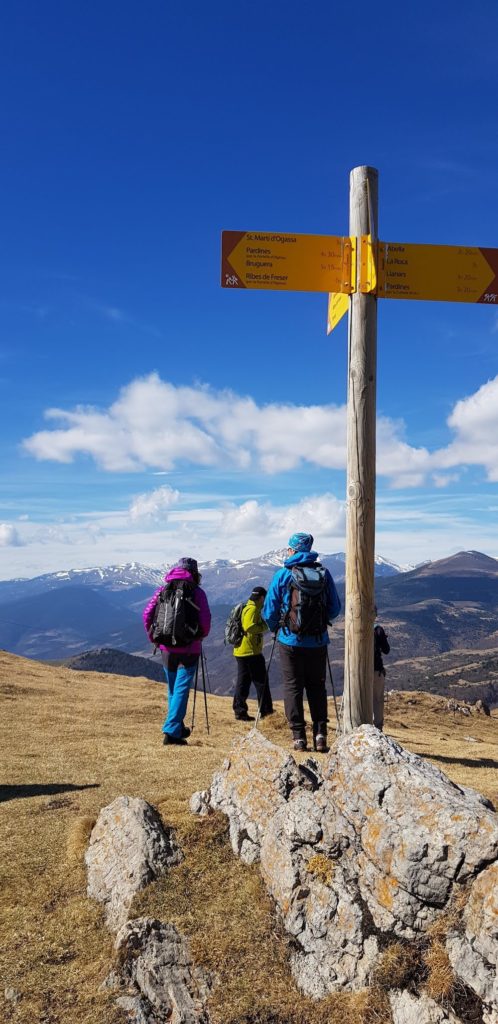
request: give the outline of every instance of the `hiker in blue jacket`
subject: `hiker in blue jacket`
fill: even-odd
[[[312,550],[313,536],[305,533],[295,533],[289,538],[287,556],[283,567],[277,571],[270,585],[263,607],[262,616],[272,632],[278,631],[277,639],[283,679],[285,713],[294,738],[294,749],[300,751],[307,750],[307,742],[303,700],[306,692],[313,729],[313,745],[315,750],[324,754],[327,750],[327,701],[325,684],[326,678],[328,634],[327,627],[340,613],[341,604],[332,576],[328,570],[319,568],[319,572],[309,573],[310,577],[317,576],[317,591],[313,600],[317,602],[317,613],[309,604],[308,619],[322,624],[311,632],[306,632],[306,622],[298,624],[296,603],[300,599],[293,581],[293,567],[314,568],[319,566],[317,552]]]

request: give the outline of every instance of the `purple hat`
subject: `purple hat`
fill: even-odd
[[[291,536],[288,542],[288,547],[295,551],[308,552],[311,550],[314,538],[311,534],[301,532],[297,532]]]
[[[198,564],[196,560],[188,557],[180,558],[177,564],[179,568],[181,568],[189,572],[193,576],[198,575]]]

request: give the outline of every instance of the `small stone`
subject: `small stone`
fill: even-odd
[[[21,993],[13,987],[6,987],[4,991],[4,997],[6,1001],[11,1002],[15,1004],[21,999]]]
[[[212,813],[209,801],[209,790],[196,791],[192,796],[189,803],[190,810],[191,812],[200,816],[206,816]]]

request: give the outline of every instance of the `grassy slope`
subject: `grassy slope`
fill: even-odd
[[[136,899],[136,913],[151,913],[176,922],[191,938],[195,955],[223,977],[212,1007],[216,1021],[265,1024],[340,1022],[368,1024],[387,1020],[382,994],[331,997],[317,1006],[297,994],[288,971],[286,940],[280,935],[256,868],[248,869],[234,859],[226,843],[224,822],[191,818],[187,803],[192,791],[205,787],[244,725],[234,722],[228,699],[209,697],[210,735],[206,735],[202,704],[197,704],[197,726],[186,748],[163,748],[160,731],[164,710],[164,689],[154,682],[58,669],[0,652],[0,692],[3,706],[0,769],[2,800],[0,807],[0,902],[2,935],[0,1009],[6,1020],[26,1024],[115,1024],[122,1019],[108,994],[98,991],[112,960],[112,941],[102,923],[100,909],[86,898],[82,856],[89,829],[100,808],[120,794],[141,796],[158,807],[165,821],[177,826],[187,856],[184,864]],[[498,805],[498,718],[464,718],[443,712],[444,701],[422,695],[398,694],[389,697],[387,731],[410,749],[430,758],[455,781],[478,788]],[[272,741],[288,745],[287,728],[281,710],[261,725]],[[19,1001],[1,1003],[6,986],[20,993]]]

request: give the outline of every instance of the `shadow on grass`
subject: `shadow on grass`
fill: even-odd
[[[431,761],[435,761],[450,764],[457,764],[472,768],[498,768],[498,760],[484,757],[482,758],[455,757],[447,755],[431,754],[419,751],[413,751],[418,755]]]
[[[0,802],[30,797],[54,795],[65,792],[83,790],[91,788],[99,788],[100,784],[90,784],[78,785],[67,783],[42,783],[40,784],[12,785],[6,785],[0,786]]]

